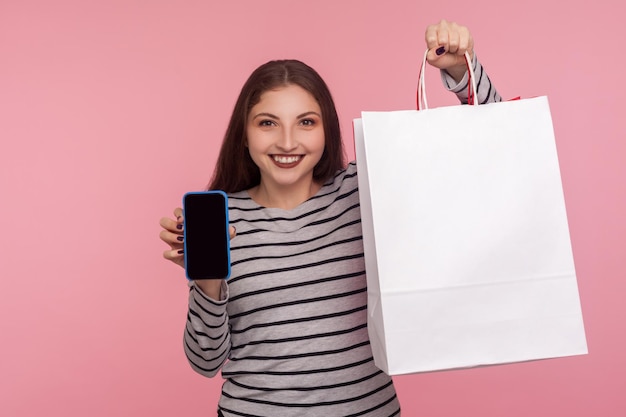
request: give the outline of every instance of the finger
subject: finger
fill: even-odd
[[[430,25],[426,28],[425,35],[425,40],[427,48],[428,49],[430,50],[435,48],[438,47],[438,35],[437,37],[438,31],[437,33],[438,26],[436,25]]]
[[[182,267],[184,267],[184,254],[183,250],[168,250],[163,252],[163,257],[168,260],[173,262],[178,265]]]
[[[451,28],[453,29],[448,32],[448,41],[447,52],[454,54],[456,54],[459,49],[460,41],[460,34],[456,25],[455,25]]]
[[[451,23],[443,19],[438,24],[427,26],[425,37],[428,49],[427,58],[428,62],[437,66],[440,65],[434,63],[446,55],[450,46],[450,39]]]
[[[171,232],[180,233],[182,233],[183,225],[182,220],[182,216],[179,221],[174,220],[170,218],[164,217],[165,218],[161,218],[159,223],[162,228],[167,230]]]
[[[462,26],[458,26],[455,32],[457,40],[457,46],[454,50],[451,46],[450,52],[460,56],[464,55],[466,51],[470,52],[470,49],[473,45],[473,41],[471,35],[467,27]]]
[[[459,48],[459,52],[462,56],[465,52],[469,53],[471,59],[473,59],[473,38],[468,28],[464,27],[461,33],[461,39]]]
[[[176,219],[177,223],[177,229],[181,230],[183,229],[184,221],[183,211],[182,208],[178,207],[174,210],[174,215]]]
[[[449,49],[450,31],[449,23],[443,20],[438,24],[437,35],[437,46],[444,47],[446,51]]]
[[[163,252],[163,256],[165,259],[174,261],[179,260],[184,260],[184,250],[182,249],[170,249],[172,250],[167,250]]]
[[[184,240],[183,235],[177,233],[173,233],[166,230],[162,230],[159,235],[160,239],[164,242],[168,244],[172,249],[183,249]]]
[[[233,239],[236,235],[236,228],[233,226],[229,226],[229,231],[230,239]]]
[[[443,19],[436,24],[431,25],[427,26],[425,34],[425,38],[426,44],[428,49],[436,49],[442,46],[447,47],[448,43],[448,37],[449,27],[450,23]]]

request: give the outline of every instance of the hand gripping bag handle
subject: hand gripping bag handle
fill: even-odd
[[[417,99],[417,109],[419,110],[428,109],[425,82],[425,74],[428,50],[424,54],[418,80]],[[468,52],[466,51],[464,55],[469,76],[468,85],[468,104],[477,105],[479,101],[475,100],[476,94],[476,83],[473,68],[472,61]]]

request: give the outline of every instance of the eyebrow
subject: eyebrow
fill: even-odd
[[[277,120],[281,119],[279,117],[270,113],[264,112],[255,115],[252,119],[253,120],[259,117],[267,117]],[[308,111],[297,116],[296,119],[300,119],[307,116],[311,115],[315,115],[321,118],[320,114],[314,111]]]

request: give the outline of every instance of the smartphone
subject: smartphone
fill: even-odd
[[[184,259],[186,275],[189,280],[214,279],[227,279],[230,275],[230,246],[228,204],[228,197],[223,191],[213,190],[215,191],[191,192],[187,193],[183,196],[184,234]]]

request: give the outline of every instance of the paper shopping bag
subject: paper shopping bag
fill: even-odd
[[[363,112],[361,119],[354,120],[354,128],[368,288],[368,328],[376,365],[390,375],[489,365],[584,354],[587,349],[549,104],[546,97],[475,106],[455,106],[417,111]]]

